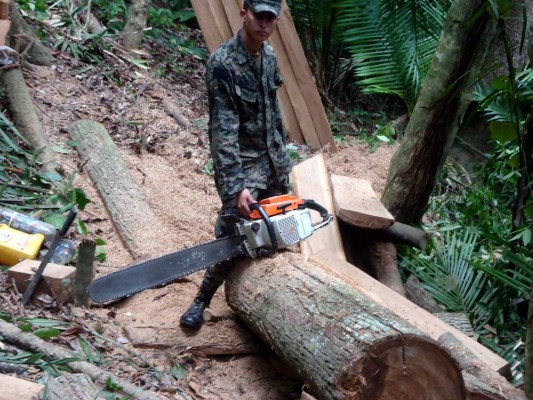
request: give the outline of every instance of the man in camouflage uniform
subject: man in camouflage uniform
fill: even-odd
[[[281,0],[245,0],[240,13],[244,25],[237,35],[220,46],[211,56],[207,65],[207,83],[210,117],[208,131],[215,174],[215,183],[222,202],[222,206],[215,228],[215,237],[220,238],[234,233],[233,224],[226,222],[226,215],[246,216],[250,214],[249,204],[276,195],[287,193],[289,188],[290,158],[286,149],[286,132],[283,126],[276,93],[282,82],[274,50],[265,41],[270,37],[279,19]],[[207,269],[198,294],[189,308],[180,318],[180,325],[196,330],[203,325],[203,310],[209,306],[211,299],[225,278],[233,263],[228,261]]]

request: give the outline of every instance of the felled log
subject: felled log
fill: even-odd
[[[98,395],[102,391],[102,387],[98,387],[86,374],[65,374],[54,379],[50,379],[47,383],[47,400],[61,400],[68,399],[85,400],[104,399],[104,397]]]
[[[284,360],[308,385],[312,394],[322,400],[417,398],[452,400],[465,398],[464,385],[459,368],[447,352],[442,349],[436,342],[404,320],[335,277],[305,261],[298,254],[285,252],[271,259],[263,259],[253,262],[246,260],[240,263],[231,271],[226,284],[226,292],[228,303],[244,322]]]
[[[502,376],[494,372],[483,362],[473,355],[471,351],[464,346],[452,333],[445,333],[438,340],[439,344],[447,350],[457,362],[461,368],[466,385],[467,394],[468,399],[483,400],[527,400],[524,392],[516,388],[511,384]]]
[[[80,120],[73,123],[69,128],[69,132],[72,139],[76,144],[76,148],[81,158],[85,162],[85,167],[96,187],[116,228],[125,246],[133,257],[137,259],[150,256],[158,253],[158,244],[150,230],[142,228],[149,226],[162,226],[151,209],[143,191],[136,182],[124,162],[119,151],[103,125],[92,120]]]

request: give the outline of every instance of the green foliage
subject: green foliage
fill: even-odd
[[[393,139],[396,135],[396,131],[392,123],[389,123],[383,126],[376,125],[377,130],[373,134],[369,135],[363,129],[360,134],[363,141],[367,143],[370,147],[370,154],[376,151],[378,147],[382,144],[392,145],[396,141]]]
[[[28,150],[28,143],[8,120],[0,112],[0,205],[37,218],[52,225],[58,230],[62,227],[66,219],[66,212],[74,206],[82,212],[90,201],[83,190],[74,186],[75,173],[65,178],[56,173],[41,173],[34,153]],[[77,217],[76,222],[77,231],[81,235],[87,235],[88,231],[86,225],[81,219]],[[102,245],[106,243],[100,242],[98,256],[100,260],[105,258]]]
[[[504,246],[496,247],[494,243],[483,240],[468,227],[448,231],[442,237],[436,236],[424,252],[407,248],[402,257],[401,268],[419,278],[427,290],[447,312],[463,312],[469,317],[478,340],[505,358],[511,363],[516,363],[515,377],[520,381],[524,362],[525,317],[519,314],[516,304],[527,301],[530,286],[533,279],[533,254],[522,248],[517,251]]]
[[[209,159],[206,163],[203,168],[203,172],[207,175],[212,176],[214,175],[214,163],[212,158],[209,158]]]
[[[470,264],[477,242],[477,235],[466,229],[460,234],[456,232],[447,232],[443,238],[436,237],[432,239],[428,254],[419,254],[411,253],[412,258],[404,258],[402,266],[407,269],[423,282],[426,289],[443,306],[447,312],[462,312],[469,316],[475,330],[477,331],[489,322],[491,315],[490,311],[494,306],[495,289],[488,285],[487,277],[482,271],[474,269]]]
[[[393,0],[366,1],[362,0],[342,0],[337,3],[338,15],[337,27],[344,31],[344,40],[355,64],[355,75],[359,78],[358,85],[363,86],[363,93],[384,93],[397,95],[404,101],[409,110],[413,109],[424,78],[430,66],[442,28],[447,10],[452,1],[428,0],[411,0],[400,2]]]

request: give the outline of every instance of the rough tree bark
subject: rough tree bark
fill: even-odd
[[[495,30],[495,23],[487,11],[478,16],[476,14],[486,8],[486,2],[482,0],[457,0],[452,3],[447,15],[437,49],[403,139],[392,160],[386,187],[382,199],[385,206],[399,222],[411,224],[420,222],[439,173],[452,144],[470,99],[474,83],[478,77]]]
[[[441,336],[438,341],[441,346],[447,349],[460,366],[463,374],[469,399],[484,400],[482,399],[495,400],[527,400],[524,392],[516,388],[501,375],[493,371],[485,364],[480,360],[455,337],[451,333],[446,333]]]
[[[451,357],[430,338],[387,309],[382,307],[333,276],[314,265],[304,262],[302,258],[294,253],[285,252],[270,259],[262,259],[258,262],[242,261],[232,270],[226,282],[226,294],[229,305],[260,338],[264,341],[303,379],[308,383],[313,395],[325,400],[362,399],[374,400],[398,398],[437,399],[465,399],[465,392],[460,371]]]
[[[8,45],[21,54],[23,61],[27,61],[32,64],[38,65],[49,66],[54,62],[54,58],[35,34],[30,26],[25,21],[17,8],[14,0],[10,0],[11,28],[8,37]]]
[[[527,330],[525,348],[526,353],[525,362],[525,371],[524,386],[524,390],[529,399],[533,399],[533,285],[530,292],[529,307],[527,325]]]
[[[143,30],[147,27],[148,12],[150,4],[150,0],[133,0],[128,13],[128,17],[122,33],[124,40],[124,44],[126,48],[134,49],[138,49],[141,44],[143,36]]]
[[[69,128],[70,135],[82,160],[97,189],[124,244],[134,258],[138,259],[163,253],[161,247],[148,230],[142,228],[148,226],[162,226],[150,207],[143,191],[139,186],[129,171],[112,139],[103,125],[91,120],[81,120],[73,123]]]

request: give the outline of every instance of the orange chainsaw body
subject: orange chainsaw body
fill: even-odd
[[[304,200],[292,195],[285,194],[283,195],[275,196],[261,200],[259,204],[265,212],[269,217],[283,213],[291,210],[295,210],[299,208],[304,205]],[[259,211],[255,210],[250,213],[249,217],[252,219],[260,219],[262,218]]]

